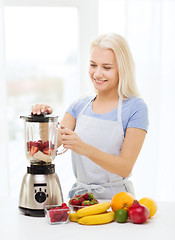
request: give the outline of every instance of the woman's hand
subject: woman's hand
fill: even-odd
[[[49,105],[41,104],[37,104],[33,106],[32,107],[32,112],[35,116],[35,114],[40,115],[40,114],[45,112],[49,114],[50,114],[54,111],[52,109]]]
[[[81,140],[75,132],[69,129],[62,126],[61,125],[61,130],[60,130],[62,138],[62,143],[64,148],[70,149],[78,154],[83,155],[85,154],[86,147],[86,143]]]

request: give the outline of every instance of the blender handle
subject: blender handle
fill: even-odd
[[[63,149],[59,151],[58,152],[58,148],[56,151],[56,156],[59,155],[60,155],[66,152],[68,149],[65,149],[63,146]],[[59,124],[60,125],[59,121],[57,126],[57,128]]]
[[[65,153],[68,149],[63,148],[61,151],[56,150],[56,155],[59,155]]]

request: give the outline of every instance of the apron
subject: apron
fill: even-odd
[[[134,195],[134,190],[131,182],[127,178],[123,178],[117,174],[111,173],[107,171],[86,157],[78,154],[72,151],[72,163],[74,174],[76,178],[76,182],[69,193],[69,197],[71,198],[77,195],[82,195],[87,192],[90,192],[94,194],[94,197],[101,199],[110,199],[116,194],[120,192],[128,192]],[[83,109],[78,116],[75,131],[80,138],[85,142],[95,147],[104,152],[114,155],[119,156],[122,148],[124,137],[124,133],[123,129],[121,116],[122,108],[122,98],[119,98],[119,101],[117,115],[117,122],[113,121],[100,119],[89,116],[83,114],[86,109],[94,98],[94,96]]]

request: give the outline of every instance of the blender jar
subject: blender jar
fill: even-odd
[[[57,154],[57,148],[58,126],[58,116],[48,115],[45,114],[35,115],[32,114],[28,116],[21,116],[24,120],[25,142],[25,148],[26,156],[28,160],[31,164],[51,164],[51,163],[55,158]],[[64,149],[59,153],[62,153],[66,150]]]

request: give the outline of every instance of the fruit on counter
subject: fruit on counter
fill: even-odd
[[[151,215],[149,210],[150,209],[145,206],[141,204],[130,194],[126,192],[116,193],[111,201],[111,203],[107,201],[106,202],[98,203],[94,205],[89,205],[91,201],[95,199],[96,198],[89,200],[84,200],[81,204],[81,206],[87,206],[87,207],[79,209],[76,213],[71,213],[70,216],[70,221],[80,223],[78,224],[91,225],[103,224],[106,223],[111,222],[114,220],[119,223],[124,223],[129,221],[126,220],[130,219],[130,222],[133,223],[139,224],[143,223],[147,221]],[[155,206],[153,207],[157,206],[157,205],[153,199],[145,198],[143,198],[139,201],[143,201],[150,204],[148,207]],[[80,195],[75,196],[75,201],[80,204],[79,199],[85,198],[89,196],[87,193],[86,196]],[[111,207],[113,211],[108,212],[110,207]],[[118,209],[114,212],[115,207]],[[92,195],[91,195],[91,199],[94,196]],[[154,211],[155,213],[155,209],[154,207]]]
[[[86,201],[83,196],[84,195],[81,195],[78,197],[79,201],[79,205],[82,205],[83,202]]]
[[[108,211],[110,212],[107,212],[99,214],[85,216],[78,219],[78,223],[80,224],[87,225],[92,225],[103,224],[111,222],[114,220],[114,212],[112,211]],[[90,206],[89,208],[92,207],[94,206]],[[98,203],[97,205],[99,205]],[[81,210],[83,210],[82,208]]]
[[[64,222],[68,220],[69,214],[69,208],[66,203],[62,203],[62,205],[60,206],[49,209],[49,215],[51,224],[52,223],[60,222]]]
[[[94,200],[89,201],[91,200],[86,200],[82,202],[81,206],[90,206],[98,203],[98,200],[96,199],[92,199]]]
[[[99,203],[94,205],[88,206],[89,207],[79,209],[76,213],[77,217],[79,218],[87,216],[92,215],[100,214],[105,212],[109,209],[111,205],[110,206],[110,202],[106,201],[106,202]]]
[[[90,200],[86,200],[82,202],[81,206],[88,206],[92,205]]]
[[[90,206],[89,206],[86,208],[82,208],[75,213],[71,213],[70,216],[70,221],[75,222],[77,222],[81,224],[91,224],[89,225],[96,224],[100,224],[110,222],[115,219],[114,218],[114,213],[112,213],[108,216],[109,215],[105,215],[103,216],[102,214],[106,213],[106,212],[110,207],[110,202],[102,202],[104,203],[100,203]],[[87,218],[86,220],[87,215],[88,217],[93,216],[97,216],[94,218]],[[111,221],[111,217],[109,220],[109,216],[113,216],[113,217]],[[100,220],[98,219],[102,216],[102,219]],[[80,219],[82,219],[83,218],[82,222]]]
[[[70,200],[69,203],[72,205],[76,206],[80,206],[81,204],[79,198],[80,200],[80,198],[76,196]]]
[[[110,207],[110,202],[102,202],[104,203],[100,203],[90,206],[85,207],[87,208],[82,208],[76,212],[75,213],[71,213],[70,216],[69,220],[73,222],[78,222],[79,224],[88,225],[92,225],[103,224],[111,222],[114,220],[114,212],[112,211],[107,212],[107,211]]]
[[[76,211],[75,213],[71,213],[69,219],[69,220],[73,222],[77,222],[79,218],[80,217],[77,217]]]
[[[125,223],[127,221],[128,217],[128,211],[124,209],[118,209],[115,213],[114,218],[117,222],[121,223]]]
[[[138,224],[140,224],[146,222],[149,218],[150,213],[147,207],[143,205],[142,205],[136,200],[135,199],[131,207],[128,212],[129,217],[132,222]]]
[[[90,201],[91,205],[97,204],[98,202],[98,200],[94,198],[95,199],[93,199]]]
[[[111,202],[111,207],[114,212],[115,212],[119,209],[123,209],[128,211],[132,205],[135,199],[130,193],[126,192],[122,192],[115,194],[112,199]]]
[[[94,199],[94,195],[91,193],[85,193],[83,196],[84,199],[86,200],[90,200]]]
[[[151,198],[145,197],[141,199],[140,198],[139,203],[145,206],[149,209],[150,213],[149,219],[150,218],[156,214],[154,213],[156,213],[158,208],[157,205],[157,203]]]
[[[55,149],[55,145],[51,142],[53,141],[47,141],[43,142],[42,140],[37,140],[39,141],[31,141],[27,142],[27,151],[29,151],[31,156],[32,156],[38,151],[40,151],[47,155],[51,155],[53,150]]]
[[[77,195],[69,200],[69,204],[73,206],[73,210],[76,211],[82,207],[87,206],[93,205],[98,203],[98,201],[94,196],[92,193],[86,193],[83,195]]]
[[[157,205],[155,201],[153,199],[144,197],[138,202],[132,195],[127,193],[122,192],[115,195],[114,196],[111,201],[111,207],[114,212],[115,212],[114,219],[118,222],[123,222],[123,223],[127,221],[128,217],[130,218],[131,222],[136,223],[143,223],[153,216],[156,213],[157,209]],[[120,205],[120,209],[119,207]]]

